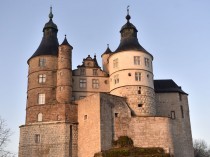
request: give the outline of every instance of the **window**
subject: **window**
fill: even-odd
[[[70,100],[75,101],[75,96],[72,96],[72,99]]]
[[[115,84],[119,83],[119,75],[115,75],[114,78],[114,82]]]
[[[85,98],[85,96],[80,96],[79,99],[81,99]]]
[[[86,73],[84,68],[81,68],[80,71],[80,75],[85,75]]]
[[[43,117],[42,113],[39,113],[37,117],[38,118],[38,122],[41,122]]]
[[[179,93],[179,100],[182,101],[182,95],[183,94]]]
[[[118,59],[119,58],[113,60],[113,68],[117,68],[118,66]]]
[[[175,115],[175,111],[171,111],[171,119],[175,119],[177,117]]]
[[[115,117],[119,117],[119,113],[115,113]]]
[[[134,65],[140,65],[140,56],[134,56]]]
[[[41,83],[45,83],[46,81],[46,75],[44,74],[40,74],[39,77],[39,81],[37,82]]]
[[[40,143],[40,134],[35,134],[35,143]]]
[[[44,58],[40,58],[39,61],[39,67],[45,67],[46,63],[46,59]]]
[[[87,120],[87,115],[84,115],[84,120]]]
[[[135,72],[135,80],[137,81],[141,81],[141,73],[139,72]]]
[[[181,111],[182,118],[184,118],[184,112],[182,104],[180,107]]]
[[[86,79],[80,79],[80,82],[79,87],[82,88],[86,88]]]
[[[93,79],[92,82],[92,88],[97,89],[99,88],[99,80],[97,79]]]
[[[138,94],[141,94],[141,87],[139,87]]]
[[[138,104],[138,106],[140,109],[143,105],[144,104]]]
[[[93,75],[95,76],[99,75],[97,73],[97,69],[93,69]]]
[[[147,58],[145,58],[145,66],[149,67],[150,63],[149,64],[149,59]]]
[[[38,94],[38,104],[45,104],[45,94]]]

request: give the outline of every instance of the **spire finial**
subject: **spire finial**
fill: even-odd
[[[50,11],[49,18],[52,19],[53,17],[52,10],[52,6],[50,7]]]
[[[129,14],[129,8],[130,6],[128,4],[127,9],[127,15],[126,18],[128,23],[131,18],[131,16]]]
[[[107,48],[109,48],[109,44],[107,44]]]
[[[127,15],[129,15],[129,8],[130,6],[128,4],[127,9]]]

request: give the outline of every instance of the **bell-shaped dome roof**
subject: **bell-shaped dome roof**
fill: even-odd
[[[58,52],[58,48],[59,44],[58,42],[57,35],[58,29],[56,24],[54,24],[52,20],[53,16],[52,11],[52,6],[50,9],[49,19],[50,18],[49,22],[45,24],[44,28],[43,29],[43,37],[41,42],[38,48],[35,52],[29,59],[28,61],[32,58],[37,56],[46,55],[52,55],[57,56]]]

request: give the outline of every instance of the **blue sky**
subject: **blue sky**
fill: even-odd
[[[0,116],[6,120],[9,128],[11,128],[13,132],[8,148],[14,152],[18,152],[19,132],[19,126],[25,123],[25,113],[27,82],[27,71],[28,69],[27,60],[35,51],[39,46],[42,36],[42,30],[48,19],[50,5],[53,6],[54,21],[57,25],[59,30],[58,35],[59,42],[62,42],[66,33],[69,42],[73,47],[73,68],[82,63],[82,59],[89,54],[92,56],[96,53],[99,64],[101,61],[100,55],[105,51],[107,43],[110,45],[110,49],[114,51],[118,46],[120,39],[119,29],[125,24],[126,9],[127,5],[130,5],[131,22],[137,27],[139,40],[142,46],[154,56],[153,66],[155,79],[173,79],[183,90],[189,94],[189,100],[191,121],[193,138],[205,139],[210,145],[210,124],[209,120],[210,110],[210,97],[209,93],[210,83],[210,69],[209,71],[210,45],[210,0],[178,0],[174,1],[164,0],[107,0],[105,1],[91,0],[86,1],[56,0],[20,0],[16,1],[12,0],[9,0],[0,2],[0,17],[1,21],[0,30],[0,56],[1,75],[0,79],[1,87],[0,94],[1,98],[0,107]]]

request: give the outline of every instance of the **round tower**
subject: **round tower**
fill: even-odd
[[[105,52],[101,55],[102,59],[103,72],[104,71],[108,73],[109,73],[109,64],[108,59],[112,52],[109,47],[109,44],[107,44],[107,48]]]
[[[43,121],[44,118],[47,122],[48,121],[52,120],[50,116],[51,115],[46,114],[48,109],[47,110],[47,106],[52,105],[56,103],[56,93],[55,89],[56,85],[56,74],[55,72],[57,68],[57,62],[58,48],[59,44],[58,42],[57,35],[58,29],[56,24],[54,24],[52,20],[53,16],[52,11],[52,7],[49,16],[49,22],[46,23],[43,29],[43,37],[41,42],[38,48],[33,55],[29,58],[28,63],[29,67],[28,76],[27,102],[26,111],[26,123],[31,123],[39,121]]]
[[[70,103],[72,96],[72,58],[72,51],[73,47],[69,44],[65,35],[65,38],[63,42],[59,47],[58,58],[58,62],[57,79],[56,97],[58,103]]]
[[[153,71],[152,66],[153,56],[148,52],[139,44],[137,36],[137,32],[138,32],[136,28],[130,21],[131,18],[129,14],[129,9],[126,17],[127,23],[122,27],[120,31],[121,35],[121,40],[119,45],[117,49],[112,54],[109,58],[109,63],[110,85],[110,93],[115,95],[122,96],[127,98],[127,102],[132,110],[134,115],[139,116],[153,116],[156,114],[155,101],[155,97],[153,79]]]

